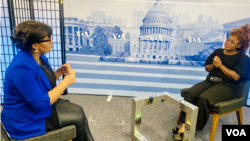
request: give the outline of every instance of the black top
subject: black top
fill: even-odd
[[[48,66],[44,61],[43,62],[41,58],[41,62],[40,66],[48,78],[51,85],[51,89],[53,89],[56,85],[56,78],[54,72],[50,67],[51,66]]]
[[[205,65],[212,64],[213,62],[213,58],[216,56],[218,56],[221,60],[222,63],[225,67],[234,71],[239,75],[241,79],[247,78],[249,73],[248,71],[249,57],[243,53],[239,53],[232,55],[227,55],[223,53],[224,49],[216,49],[206,60]],[[236,81],[232,79],[231,79],[224,74],[219,68],[215,68],[209,72],[208,76],[214,76],[219,77],[229,82],[231,82],[235,84]]]

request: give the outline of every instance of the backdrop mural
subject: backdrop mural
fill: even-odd
[[[180,89],[188,87],[205,79],[207,73],[204,68],[204,63],[207,57],[217,48],[223,48],[223,45],[231,30],[247,23],[250,23],[250,2],[243,0],[239,2],[224,0],[192,0],[188,1],[180,0],[125,0],[94,0],[90,1],[86,0],[64,0],[65,29],[65,38],[67,62],[71,64],[72,68],[76,69],[77,75],[76,83],[69,87],[69,93],[75,93],[116,95],[131,96],[139,96],[152,93],[167,91],[173,94],[180,95]],[[246,54],[250,54],[248,49]]]

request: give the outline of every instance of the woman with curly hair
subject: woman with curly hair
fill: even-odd
[[[246,77],[248,72],[247,73],[247,69],[249,64],[249,57],[243,53],[248,49],[250,40],[250,29],[249,24],[247,24],[238,29],[234,29],[230,32],[230,36],[227,39],[224,45],[224,49],[218,49],[213,52],[206,60],[205,65],[205,70],[209,72],[207,79],[203,81],[198,83],[193,86],[185,93],[184,100],[193,104],[199,107],[196,128],[196,130],[201,131],[205,126],[209,118],[210,105],[213,105],[220,102],[227,101],[235,97],[237,81]],[[182,126],[173,128],[174,140],[183,140],[183,134],[185,127],[185,112],[181,111],[181,118]]]

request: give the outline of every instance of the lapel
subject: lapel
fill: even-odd
[[[50,65],[47,58],[43,55],[40,56],[40,57],[51,69],[52,70],[53,70]]]
[[[31,64],[33,66],[38,70],[38,73],[46,86],[47,86],[48,89],[51,90],[51,86],[49,80],[44,72],[41,68],[37,63],[32,55],[29,51],[24,51],[20,50],[20,52],[25,54],[26,57],[28,57],[27,60],[27,62]],[[45,61],[43,62],[45,62],[49,65],[45,59],[44,57],[39,57]]]

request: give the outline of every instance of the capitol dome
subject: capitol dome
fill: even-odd
[[[149,10],[143,20],[143,24],[140,28],[141,32],[141,35],[145,35],[160,34],[164,35],[171,36],[171,33],[173,30],[171,17],[170,19],[170,11],[166,8],[164,8],[160,0],[156,0],[156,2],[153,7]]]

